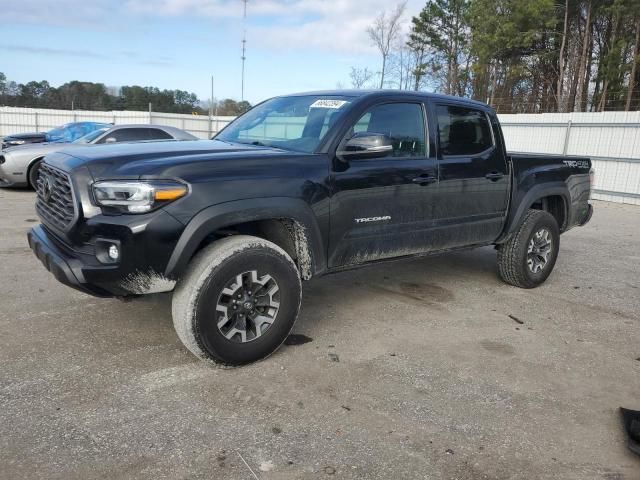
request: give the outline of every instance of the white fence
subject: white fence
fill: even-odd
[[[640,205],[640,112],[604,112],[600,113],[533,114],[499,115],[508,150],[516,152],[530,152],[584,156],[591,157],[595,171],[595,186],[592,198],[602,200]]]
[[[500,115],[508,150],[516,152],[527,152],[587,156],[592,159],[596,173],[593,198],[610,201],[640,205],[640,112],[605,112],[601,113],[534,114]],[[15,133],[47,130],[68,122],[79,121],[99,121],[116,124],[135,123],[163,124],[182,128],[200,138],[209,138],[235,117],[215,117],[149,112],[122,111],[104,112],[59,110],[0,107],[0,136]]]
[[[158,124],[177,127],[187,131],[200,138],[205,139],[209,138],[236,117],[225,116],[211,117],[204,115],[192,115],[136,111],[114,111],[104,112],[98,111],[37,109],[10,107],[0,107],[0,137],[5,135],[37,131],[45,131],[69,122],[88,121],[94,121],[117,124]]]

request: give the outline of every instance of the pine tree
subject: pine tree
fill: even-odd
[[[417,80],[428,73],[436,78],[441,90],[446,94],[463,95],[467,93],[469,82],[468,68],[469,54],[467,14],[471,0],[429,0],[417,17],[413,17],[408,46],[416,55],[423,60],[416,68],[414,75]],[[429,51],[429,62],[425,60]]]

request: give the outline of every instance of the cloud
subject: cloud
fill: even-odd
[[[366,29],[381,11],[394,9],[396,4],[387,0],[369,0],[365,3],[361,0],[250,0],[248,4],[248,33],[251,44],[258,44],[269,48],[293,50],[298,49],[312,49],[357,54],[369,54],[375,52],[366,34]],[[207,17],[213,19],[241,19],[243,12],[242,2],[238,0],[126,0],[126,6],[129,11],[140,14],[167,16],[188,16]],[[410,0],[405,17],[405,22],[422,7],[423,2],[419,0]]]
[[[135,63],[141,65],[156,67],[166,67],[175,66],[175,60],[172,58],[164,55],[156,56],[151,59],[147,59],[147,55],[142,55],[136,52],[128,50],[124,50],[119,52],[120,57],[130,60],[129,64],[130,63]]]
[[[20,45],[0,45],[0,49],[15,52],[19,52],[27,54],[42,55],[64,56],[88,58],[106,59],[111,57],[92,51],[68,49],[63,49],[43,47],[35,47]]]
[[[123,58],[128,59],[128,63],[132,63],[154,67],[168,67],[175,66],[175,60],[166,56],[161,56],[150,59],[137,53],[129,51],[122,51],[118,58],[93,51],[43,47],[36,47],[21,45],[6,45],[0,44],[0,50],[23,53],[29,55],[74,57],[88,59],[86,58],[102,60],[106,59],[118,62]]]
[[[176,65],[174,63],[170,61],[158,60],[149,60],[147,61],[142,61],[138,62],[139,64],[154,67],[168,67]]]
[[[366,29],[381,11],[395,9],[396,2],[384,0],[285,0],[249,0],[247,29],[251,45],[259,45],[273,49],[304,50],[313,49],[354,54],[366,54],[375,52],[366,34]],[[105,28],[126,19],[137,21],[154,17],[171,17],[208,18],[214,21],[242,21],[243,5],[240,0],[90,0],[58,0],[54,3],[50,0],[0,0],[0,8],[3,12],[3,20],[50,24],[98,24]],[[406,26],[411,15],[415,15],[424,4],[424,0],[409,0],[405,21]]]
[[[89,1],[77,0],[58,0],[54,1],[48,0],[0,0],[0,12],[2,12],[2,22],[6,24],[21,24],[28,23],[41,25],[86,26],[94,26],[104,24],[106,19],[112,17],[114,0],[93,0]]]

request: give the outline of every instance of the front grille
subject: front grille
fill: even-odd
[[[41,162],[37,185],[37,195],[36,210],[46,224],[47,223],[61,230],[66,230],[71,224],[75,217],[75,211],[71,183],[68,176],[64,173]]]

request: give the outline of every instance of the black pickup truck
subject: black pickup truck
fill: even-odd
[[[27,234],[33,252],[60,282],[93,295],[123,297],[173,290],[172,314],[177,334],[189,350],[200,357],[235,366],[263,358],[278,348],[293,327],[301,300],[301,280],[379,261],[491,245],[496,245],[499,274],[506,283],[527,289],[540,285],[550,275],[558,255],[560,234],[590,220],[591,161],[586,158],[507,154],[497,114],[485,104],[459,98],[414,92],[378,91],[331,91],[278,97],[265,101],[231,123],[211,141],[113,145],[99,149],[79,148],[46,156],[37,185],[36,209],[42,222]]]

